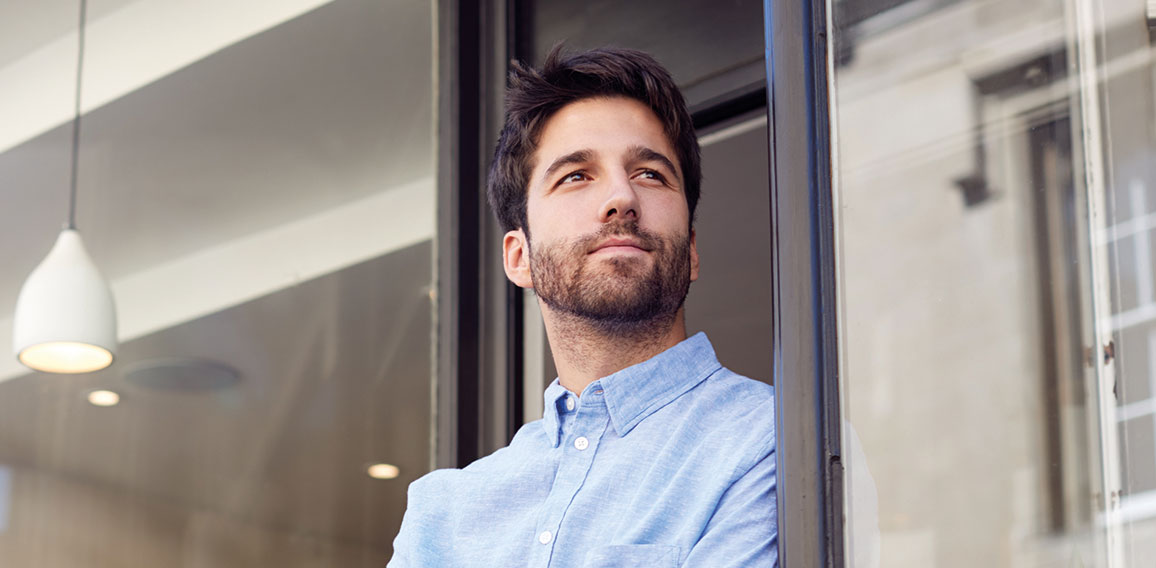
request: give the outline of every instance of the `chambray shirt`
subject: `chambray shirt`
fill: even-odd
[[[590,383],[578,398],[555,381],[546,389],[544,418],[521,427],[509,446],[462,469],[437,470],[410,484],[408,505],[389,567],[588,567],[736,567],[777,566],[776,484],[773,388],[723,369],[705,335],[700,333],[646,361]]]

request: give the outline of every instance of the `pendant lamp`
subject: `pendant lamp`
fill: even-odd
[[[110,288],[87,253],[75,224],[79,140],[81,117],[81,82],[85,42],[86,0],[80,0],[80,14],[75,111],[73,122],[71,159],[71,176],[68,220],[49,253],[27,278],[19,294],[14,314],[13,347],[20,362],[33,369],[51,373],[84,373],[103,369],[112,363],[117,345],[115,308]]]

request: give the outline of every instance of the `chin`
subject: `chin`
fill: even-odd
[[[599,272],[606,273],[610,275],[641,280],[652,276],[647,269],[647,265],[642,258],[636,257],[613,257],[615,258],[602,259],[598,262],[594,263],[596,267],[600,268]]]

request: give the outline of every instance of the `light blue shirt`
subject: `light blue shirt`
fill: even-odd
[[[406,512],[389,567],[588,567],[736,567],[777,566],[776,484],[773,387],[723,369],[705,335],[701,332],[649,360],[590,383],[579,398],[555,381],[546,389],[544,418],[521,427],[509,446],[464,468],[433,471],[410,485]]]

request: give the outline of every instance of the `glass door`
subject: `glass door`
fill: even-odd
[[[829,0],[831,146],[838,305],[838,352],[846,566],[926,567],[1145,566],[1156,556],[1156,293],[1153,283],[1153,230],[1156,226],[1156,104],[1151,26],[1156,19],[1156,4],[1135,0]]]

